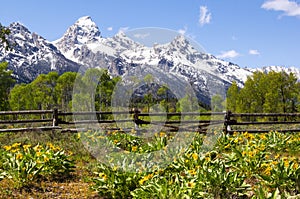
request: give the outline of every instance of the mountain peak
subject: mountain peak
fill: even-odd
[[[199,52],[190,42],[185,36],[181,34],[181,35],[176,36],[168,45],[171,51],[179,51],[181,55],[182,54],[198,54]]]
[[[86,16],[79,18],[73,25],[68,28],[66,32],[62,38],[54,42],[59,44],[62,43],[61,45],[69,46],[71,45],[72,46],[76,44],[86,44],[96,42],[100,40],[101,36],[101,32],[100,32],[98,27],[94,21],[92,20],[90,16]],[[67,42],[67,44],[65,43],[63,42]]]
[[[28,28],[24,26],[24,25],[19,22],[14,22],[9,25],[9,29],[15,33],[16,32],[26,32],[31,33],[28,29]]]
[[[87,27],[91,28],[89,27],[96,28],[94,27],[98,28],[97,26],[90,16],[82,16],[84,17],[80,17],[75,23],[75,25],[83,27]]]

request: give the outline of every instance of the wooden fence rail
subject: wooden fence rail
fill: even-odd
[[[247,131],[249,133],[266,133],[274,129],[267,128],[265,127],[271,125],[277,127],[276,125],[284,125],[285,128],[279,128],[275,129],[276,131],[285,133],[286,132],[300,132],[300,113],[233,113],[229,111],[225,113],[224,127],[224,131],[231,134],[235,132],[243,132]],[[247,126],[256,126],[256,127],[260,126],[263,128],[259,129],[249,129]],[[246,126],[246,127],[247,128],[237,129],[233,129],[238,126]],[[289,127],[292,125],[296,126],[296,128],[286,128]]]
[[[233,113],[229,111],[227,112],[211,112],[199,113],[195,112],[157,113],[142,113],[138,110],[128,111],[112,111],[76,112],[63,112],[56,109],[51,110],[36,110],[14,111],[0,111],[0,132],[14,132],[37,131],[59,130],[64,131],[78,131],[75,129],[63,129],[62,127],[78,124],[109,124],[133,122],[138,125],[162,125],[174,131],[178,131],[180,129],[193,131],[204,132],[209,125],[224,125],[224,129],[225,133],[242,132],[246,131],[250,133],[262,133],[269,132],[271,129],[249,129],[248,126],[261,126],[265,127],[267,125],[283,125],[287,127],[292,124],[299,127],[293,129],[281,128],[276,130],[280,132],[300,132],[300,113]],[[38,124],[41,126],[35,127],[29,127],[19,126],[22,124],[26,125],[31,124]],[[160,117],[167,118],[166,121],[155,120],[155,116]],[[126,118],[112,119],[114,116],[120,116],[126,114]],[[188,116],[192,119],[183,119]],[[12,125],[18,125],[17,129]],[[5,124],[11,125],[10,127],[5,126]],[[149,119],[150,117],[154,117],[151,121]],[[70,120],[65,120],[67,116]],[[79,120],[74,121],[74,117]],[[242,125],[244,128],[240,128]]]

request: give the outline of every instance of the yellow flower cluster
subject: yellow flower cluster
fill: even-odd
[[[149,174],[145,176],[140,180],[139,179],[139,184],[141,185],[145,184],[143,183],[145,182],[152,178],[153,176],[152,172],[151,174]]]
[[[132,146],[132,147],[131,151],[136,152],[138,148],[137,146]]]
[[[105,181],[106,181],[108,177],[107,176],[105,173],[99,173],[99,177],[103,179]]]
[[[195,183],[191,181],[192,182],[188,182],[187,185],[189,188],[194,188],[195,187]]]
[[[15,153],[19,151],[20,149],[21,143],[15,143],[11,145],[8,145],[2,147],[7,151],[11,151],[9,152]]]

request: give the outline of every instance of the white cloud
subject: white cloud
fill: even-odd
[[[230,50],[228,51],[224,51],[219,55],[216,57],[221,59],[230,58],[234,58],[240,56],[240,54],[234,50]]]
[[[108,27],[107,29],[108,31],[112,31],[113,29],[113,27]]]
[[[125,32],[129,29],[128,25],[127,27],[121,27],[119,28],[119,32]]]
[[[179,28],[178,33],[183,35],[186,34],[187,30],[187,27],[182,28],[184,29],[180,29]]]
[[[206,25],[204,24],[209,24],[211,20],[212,16],[211,18],[211,14],[208,10],[206,6],[200,6],[200,11],[199,22],[201,26]]]
[[[264,2],[261,7],[262,8],[267,10],[271,10],[280,11],[284,12],[284,15],[291,16],[296,16],[300,17],[300,4],[297,3],[297,2],[286,0],[269,0],[265,2]]]
[[[149,36],[150,36],[150,33],[148,33],[142,34],[139,33],[132,35],[136,38],[140,39],[144,39]]]
[[[250,49],[249,52],[250,55],[260,55],[260,52],[259,51],[254,49]]]

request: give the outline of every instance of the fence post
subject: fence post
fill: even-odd
[[[226,135],[228,132],[228,130],[231,130],[229,125],[230,121],[230,119],[231,111],[226,111],[224,119],[224,131]]]
[[[56,126],[58,126],[59,122],[58,121],[58,110],[59,109],[55,108],[53,110],[53,127]]]
[[[139,128],[138,124],[139,126],[139,115],[140,111],[136,108],[132,111],[134,111],[134,117],[133,117],[135,125],[135,129],[138,130]]]

